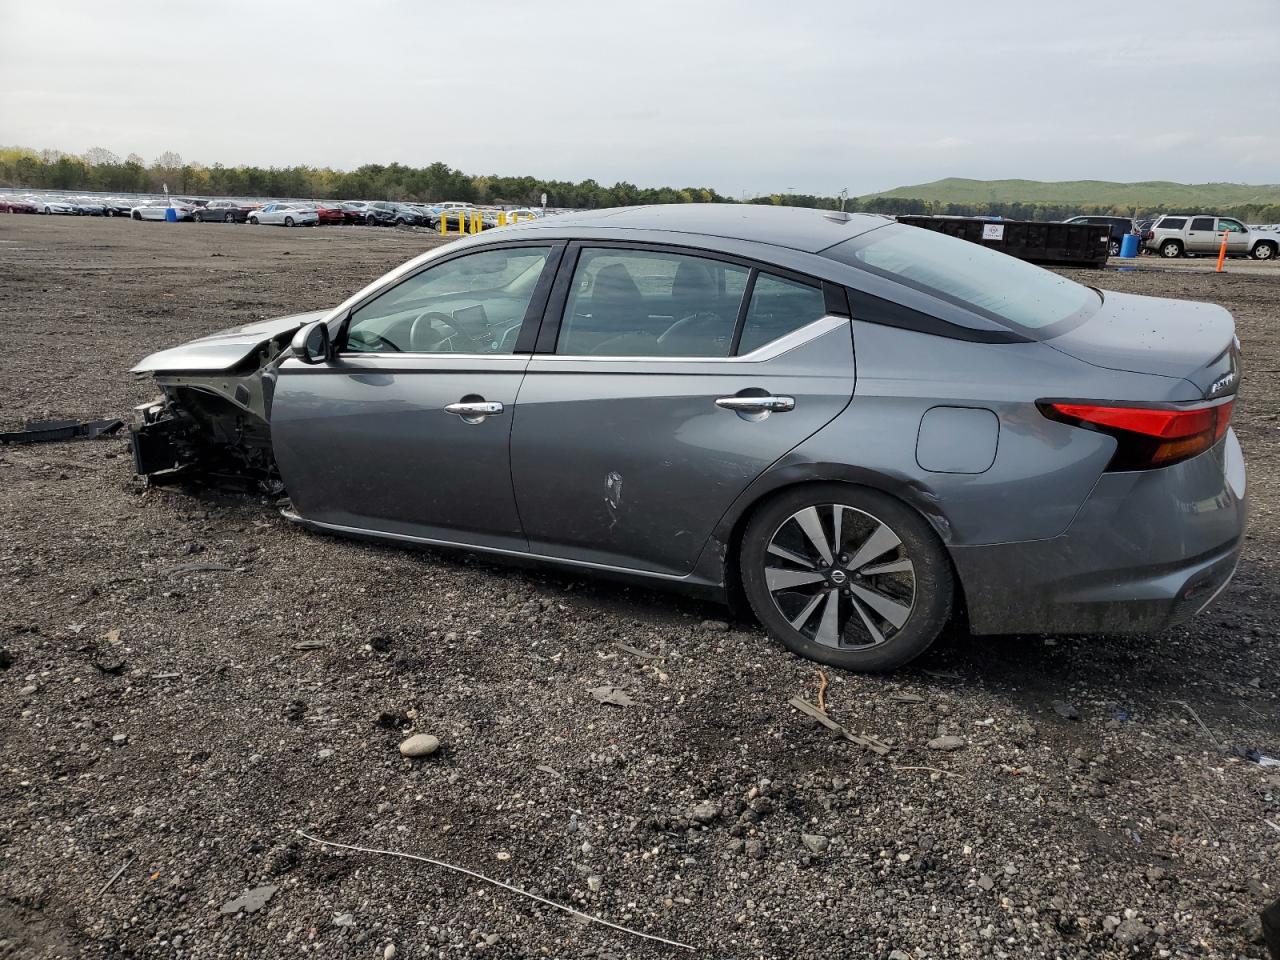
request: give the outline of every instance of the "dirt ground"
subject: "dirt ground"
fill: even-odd
[[[1218,605],[1187,626],[1157,637],[946,637],[922,662],[888,677],[831,673],[825,701],[836,720],[895,746],[884,759],[829,735],[786,705],[792,695],[816,696],[815,670],[720,608],[666,594],[302,532],[256,497],[145,487],[133,477],[125,438],[0,449],[0,958],[385,958],[468,957],[650,958],[685,955],[423,863],[317,846],[295,833],[439,858],[718,958],[1263,957],[1257,912],[1280,895],[1280,772],[1247,757],[1280,756],[1280,439],[1280,265],[1250,266],[1216,277],[1199,264],[1142,260],[1133,271],[1077,274],[1098,287],[1219,302],[1234,311],[1247,362],[1235,423],[1248,459],[1253,518],[1242,565]],[[435,241],[429,234],[362,228],[286,229],[0,216],[0,327],[11,345],[0,373],[0,427],[40,418],[121,415],[153,392],[126,372],[145,353],[253,319],[328,306]],[[402,759],[396,747],[410,732],[437,735],[443,748],[427,759]],[[270,884],[275,894],[256,912],[221,910],[244,892]],[[607,683],[626,688],[634,706],[602,705],[587,690]],[[939,754],[924,745],[942,732],[962,736],[966,749]],[[192,562],[231,568],[183,573]]]

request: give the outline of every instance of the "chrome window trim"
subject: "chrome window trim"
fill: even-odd
[[[665,362],[690,363],[726,363],[730,364],[757,363],[774,359],[825,334],[851,323],[851,318],[825,315],[808,324],[763,345],[750,353],[737,356],[694,356],[634,355],[614,356],[589,354],[585,355],[534,354],[533,361],[576,362],[599,362],[603,363],[634,362],[654,363]]]
[[[344,361],[364,360],[383,361],[413,360],[419,362],[424,360],[495,361],[529,361],[587,363],[643,362],[648,363],[721,363],[734,364],[763,362],[774,359],[827,333],[851,324],[850,318],[831,315],[825,315],[744,355],[727,357],[711,356],[627,355],[622,356],[602,355],[571,355],[524,353],[519,354],[402,352],[397,353],[355,352],[339,354],[337,359]]]

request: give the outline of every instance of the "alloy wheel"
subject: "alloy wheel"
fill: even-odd
[[[782,522],[770,538],[766,553],[764,576],[773,605],[795,630],[812,642],[842,650],[871,648],[885,643],[904,627],[914,608],[916,597],[915,569],[900,536],[888,525],[868,512],[843,504],[818,504],[801,509]]]

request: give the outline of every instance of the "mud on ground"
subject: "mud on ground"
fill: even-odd
[[[134,479],[124,438],[0,450],[0,958],[277,957],[420,957],[662,957],[679,954],[423,864],[319,848],[293,832],[439,857],[717,957],[1259,957],[1257,911],[1280,895],[1280,771],[1242,758],[1248,749],[1280,757],[1280,536],[1276,384],[1280,366],[1280,268],[1215,275],[1144,259],[1136,272],[1085,274],[1098,287],[1220,302],[1235,313],[1248,366],[1235,422],[1248,458],[1254,518],[1238,575],[1215,609],[1168,635],[1118,638],[946,638],[918,665],[884,678],[831,672],[825,701],[840,723],[895,745],[883,759],[830,736],[786,706],[792,695],[815,696],[815,671],[742,621],[721,625],[722,609],[662,594],[301,532],[256,498],[145,487]],[[148,351],[252,319],[328,306],[436,240],[422,233],[360,228],[283,229],[5,216],[0,219],[0,327],[9,343],[0,378],[0,425],[41,418],[121,415],[152,392],[125,371]],[[257,913],[222,914],[222,905],[264,884],[279,888]],[[440,737],[439,754],[404,760],[396,746],[413,731]],[[626,688],[635,706],[599,704],[586,691],[606,683]],[[964,738],[965,750],[931,753],[924,744],[943,732]],[[1052,702],[1076,706],[1082,719],[1062,717]],[[184,563],[231,568],[182,573]]]

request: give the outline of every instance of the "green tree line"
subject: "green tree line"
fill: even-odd
[[[188,162],[175,152],[165,152],[149,163],[135,153],[124,158],[97,146],[81,155],[8,146],[0,149],[0,184],[11,188],[77,190],[129,193],[159,193],[164,185],[177,195],[406,200],[424,202],[455,200],[484,204],[536,206],[545,192],[551,207],[592,208],[652,203],[734,202],[710,187],[642,187],[622,181],[608,187],[590,179],[575,183],[524,176],[473,175],[438,161],[423,167],[369,164],[347,171],[308,166],[274,167],[206,165]],[[1090,214],[1153,216],[1168,212],[1198,212],[1155,207],[998,201],[962,203],[880,196],[847,198],[801,194],[775,194],[753,198],[746,202],[836,210],[841,208],[889,215],[922,214],[961,216],[993,215],[1013,219],[1045,221]],[[1253,222],[1280,222],[1280,204],[1245,204],[1216,211]]]

